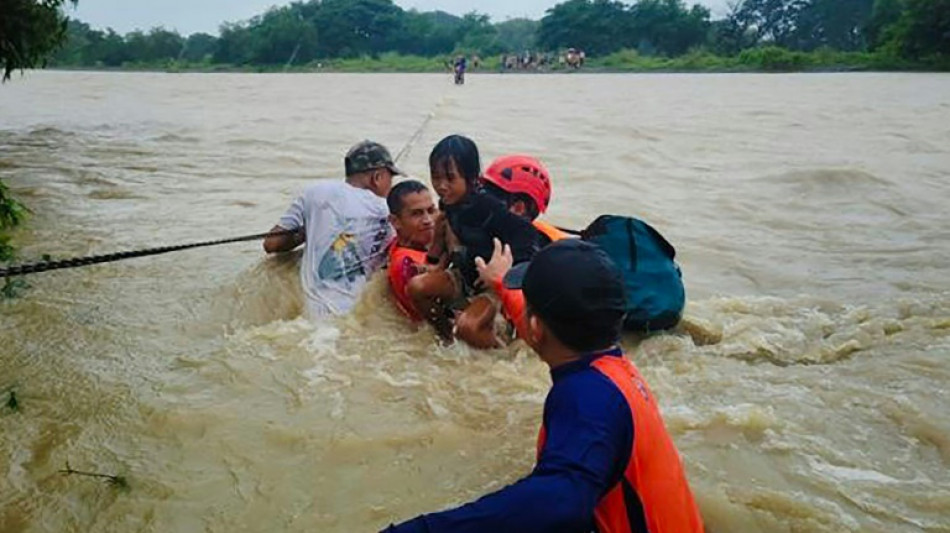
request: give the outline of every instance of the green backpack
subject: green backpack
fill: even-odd
[[[661,234],[647,223],[635,218],[615,215],[601,215],[580,233],[582,239],[600,246],[619,267],[623,275],[627,300],[627,314],[624,321],[624,328],[631,331],[648,332],[670,329],[679,322],[685,303],[685,290],[680,269],[675,260],[675,249]]]

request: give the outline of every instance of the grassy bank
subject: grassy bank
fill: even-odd
[[[829,49],[822,49],[812,52],[798,52],[776,47],[764,47],[746,50],[735,56],[719,56],[704,50],[695,50],[685,55],[672,58],[642,56],[632,50],[624,50],[599,58],[590,59],[587,66],[591,69],[618,72],[640,72],[663,71],[690,72],[798,72],[823,71],[950,71],[950,58],[935,57],[925,61],[913,62],[882,52],[842,52]]]
[[[701,49],[673,58],[641,55],[634,50],[625,49],[606,56],[590,58],[580,71],[585,72],[808,72],[817,71],[950,71],[950,57],[937,56],[920,61],[910,61],[886,52],[842,52],[824,48],[811,52],[798,52],[776,47],[763,47],[746,50],[735,56],[720,56]],[[301,65],[237,65],[203,62],[168,61],[156,63],[126,63],[119,67],[54,65],[53,68],[183,72],[331,72],[364,73],[383,72],[429,73],[449,72],[448,57],[427,57],[387,53],[374,57],[338,58],[315,61]],[[470,72],[500,72],[500,57],[485,58],[479,68]],[[541,72],[560,72],[569,71],[563,65],[553,64],[545,67]]]

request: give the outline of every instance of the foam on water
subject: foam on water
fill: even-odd
[[[578,228],[602,212],[634,214],[649,220],[677,246],[690,298],[684,323],[672,333],[624,342],[658,396],[711,531],[950,531],[950,284],[950,224],[943,205],[949,193],[948,77],[942,76],[474,76],[462,91],[434,76],[170,76],[146,74],[36,73],[7,84],[0,94],[0,176],[36,213],[16,238],[24,259],[96,253],[267,230],[310,177],[338,175],[341,155],[355,139],[376,138],[396,151],[424,118],[432,118],[403,166],[424,177],[428,148],[444,134],[462,130],[477,139],[486,158],[524,150],[540,155],[552,171],[555,191],[550,220]],[[429,328],[410,325],[394,308],[382,276],[375,277],[351,315],[317,324],[305,321],[295,255],[265,259],[257,244],[244,244],[34,276],[24,298],[0,303],[0,401],[15,390],[21,412],[0,411],[0,531],[363,531],[468,500],[529,473],[541,411],[550,380],[547,368],[521,343],[493,352],[440,346]],[[129,492],[58,473],[68,459],[74,468],[120,474],[129,478]],[[52,106],[66,82],[79,94],[111,94],[80,106]]]

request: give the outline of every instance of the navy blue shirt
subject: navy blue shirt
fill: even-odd
[[[546,439],[536,466],[529,476],[496,492],[454,509],[420,516],[405,523],[387,528],[386,533],[433,533],[440,532],[470,533],[591,532],[594,528],[594,509],[606,492],[620,480],[629,461],[634,435],[632,416],[629,406],[619,389],[603,374],[591,366],[591,362],[600,357],[624,357],[619,348],[590,355],[552,370],[553,385],[545,401],[544,416]]]

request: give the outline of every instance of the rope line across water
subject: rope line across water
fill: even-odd
[[[403,157],[409,153],[413,145],[421,138],[422,134],[429,123],[436,115],[438,111],[446,101],[447,97],[447,93],[444,93],[442,97],[430,113],[426,117],[417,129],[397,154],[393,161],[398,163]]]
[[[287,230],[283,231],[269,232],[215,240],[160,247],[98,255],[78,257],[60,260],[40,262],[13,266],[6,268],[0,269],[0,277],[5,278],[22,275],[110,262],[140,257],[149,256],[196,248],[207,247],[231,243],[258,240],[273,236],[293,234],[294,231]]]

